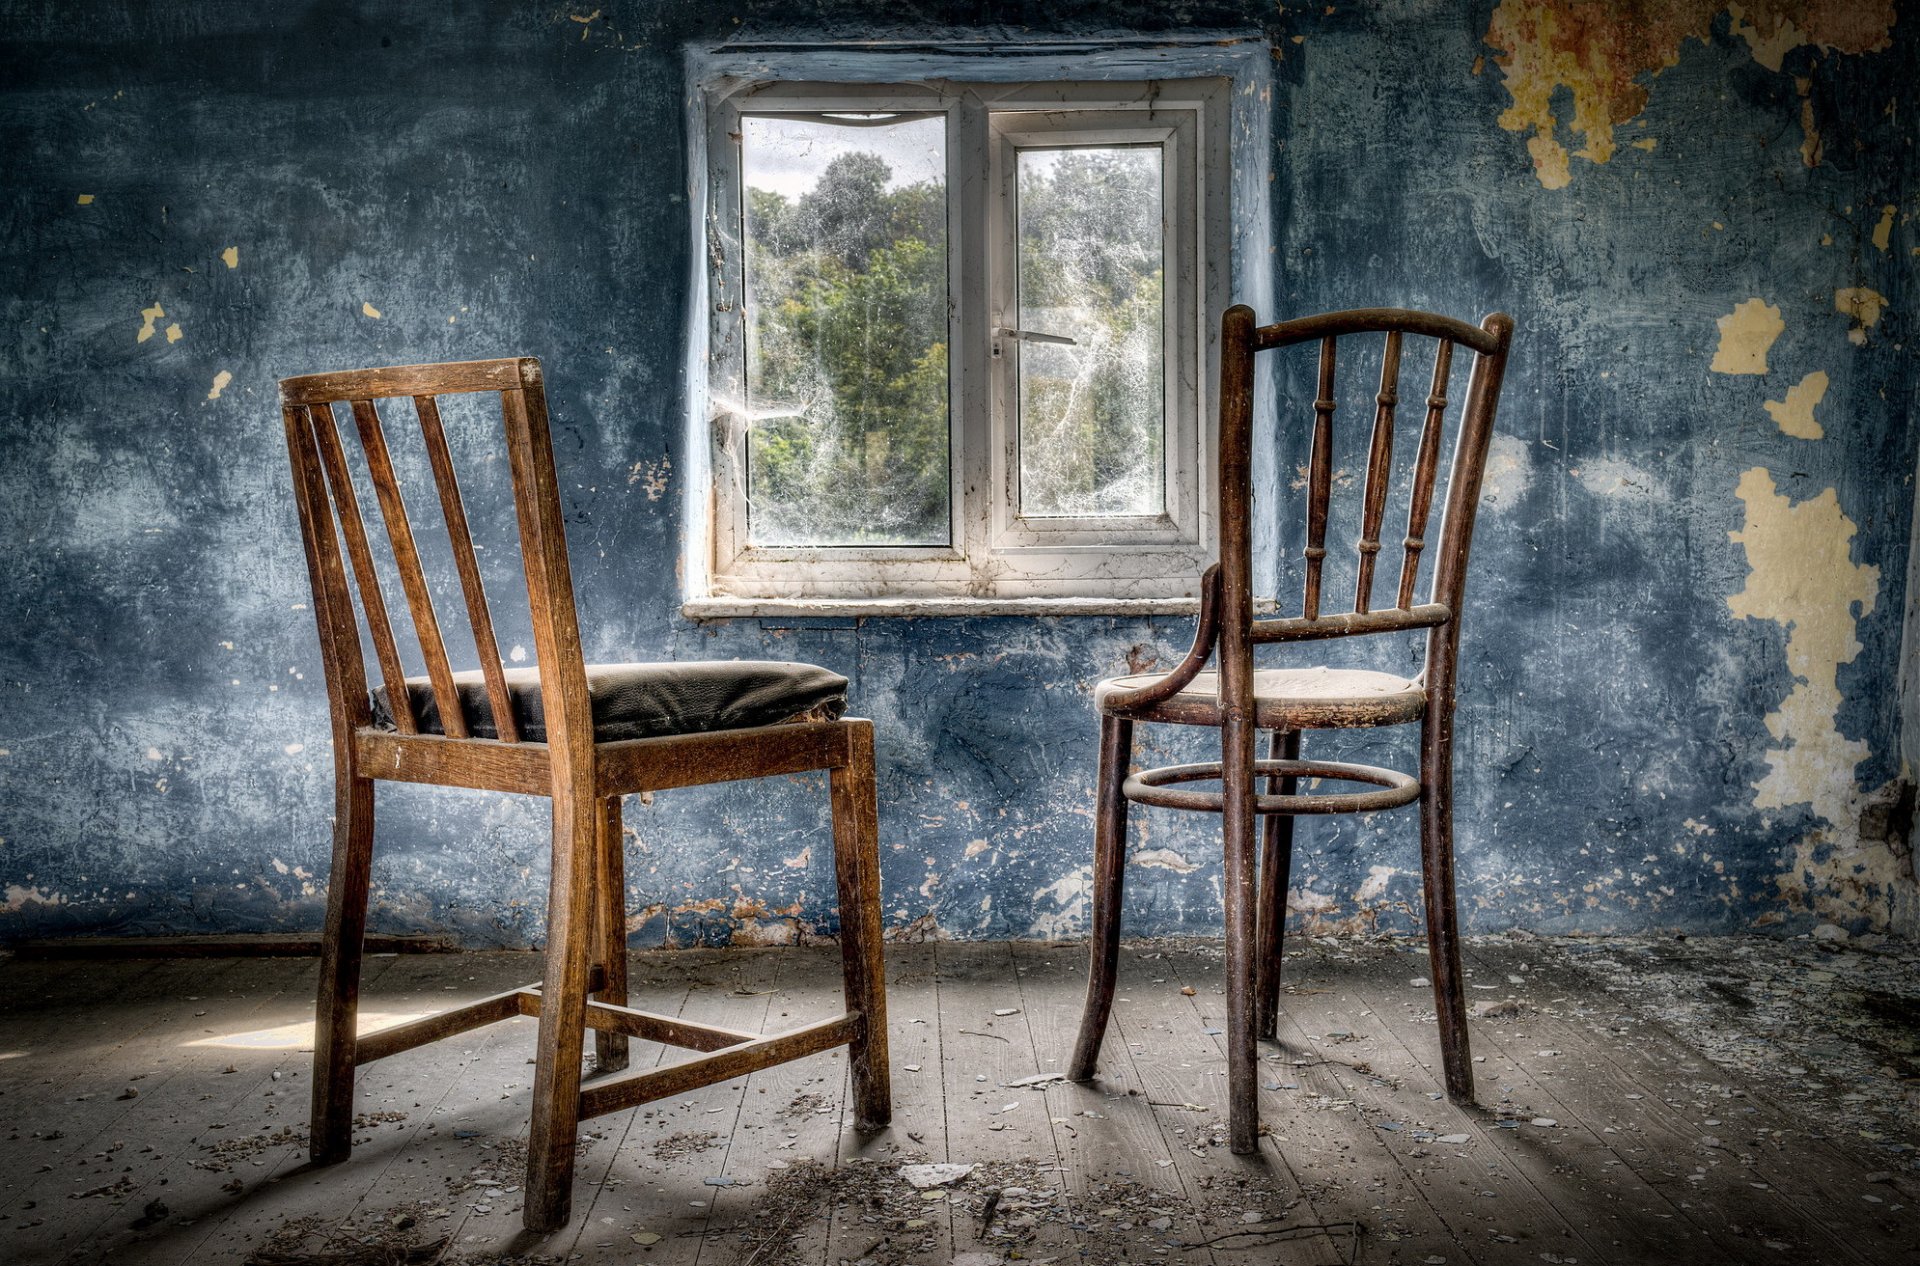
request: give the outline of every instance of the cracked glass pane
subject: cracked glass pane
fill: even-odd
[[[849,114],[832,116],[749,116],[742,119],[745,257],[748,537],[752,546],[859,546],[948,545],[951,539],[948,374],[948,271],[945,126],[942,117]]]
[[[1161,515],[1165,510],[1165,447],[1163,325],[1162,151],[1157,145],[1054,148],[1018,152],[1018,327],[1029,334],[1018,348],[1020,514],[1029,517]],[[1070,339],[1072,343],[1037,341],[1032,335]]]

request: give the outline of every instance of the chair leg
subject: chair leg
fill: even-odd
[[[1254,837],[1256,816],[1254,812],[1253,731],[1248,720],[1230,718],[1222,730],[1223,829],[1227,1056],[1230,1151],[1241,1156],[1258,1151],[1257,1054],[1255,1031],[1255,938]]]
[[[322,943],[317,994],[309,1157],[317,1165],[345,1160],[351,1148],[358,1001],[369,889],[374,820],[374,782],[355,776],[349,767],[337,770],[334,839],[325,930]]]
[[[848,762],[829,771],[845,1007],[860,1014],[858,1030],[849,1047],[856,1129],[866,1132],[878,1131],[891,1122],[892,1110],[880,894],[876,780],[872,724],[866,720],[847,721]]]
[[[1453,876],[1451,718],[1429,716],[1422,728],[1422,757],[1420,814],[1424,905],[1429,947],[1429,966],[1439,1026],[1446,1087],[1449,1098],[1462,1104],[1473,1101],[1474,1090]]]
[[[1092,920],[1087,991],[1082,1020],[1068,1072],[1071,1081],[1092,1080],[1115,996],[1124,874],[1127,805],[1122,790],[1131,756],[1133,721],[1121,717],[1102,717],[1095,824]]]
[[[553,841],[546,952],[529,1141],[524,1223],[529,1231],[548,1232],[563,1226],[569,1218],[580,1102],[585,1007],[595,867],[601,812],[598,802],[583,796],[553,798]]]
[[[1277,1035],[1278,997],[1281,977],[1286,907],[1295,822],[1291,814],[1271,814],[1264,816],[1262,850],[1258,883],[1257,991],[1255,1015],[1256,1036],[1273,1041]],[[1273,731],[1270,741],[1270,756],[1275,759],[1299,759],[1301,737],[1299,731]],[[1268,794],[1290,795],[1295,793],[1298,781],[1291,777],[1268,778]]]
[[[624,849],[620,797],[608,797],[596,803],[597,881],[598,899],[595,903],[595,956],[603,964],[604,984],[595,997],[602,1001],[625,1007],[628,1001],[628,965],[624,871]],[[596,1070],[603,1073],[624,1070],[629,1066],[629,1036],[624,1034],[595,1030]]]

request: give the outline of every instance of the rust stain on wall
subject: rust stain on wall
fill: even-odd
[[[1500,51],[1495,58],[1513,101],[1498,121],[1506,131],[1533,133],[1527,142],[1538,180],[1549,189],[1564,188],[1571,180],[1571,157],[1606,164],[1616,151],[1616,130],[1638,118],[1649,100],[1650,80],[1678,61],[1686,39],[1709,40],[1715,18],[1727,12],[1731,32],[1744,38],[1756,62],[1770,70],[1781,71],[1787,53],[1803,45],[1845,53],[1863,53],[1888,48],[1895,16],[1892,0],[1821,0],[1797,4],[1784,0],[1759,0],[1747,6],[1709,0],[1502,0],[1491,18],[1484,42]],[[1557,117],[1551,99],[1563,87],[1572,95],[1571,118]],[[1581,143],[1571,154],[1558,135],[1563,124]],[[1817,141],[1810,139],[1807,154],[1817,154]]]

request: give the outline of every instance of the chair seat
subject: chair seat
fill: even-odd
[[[847,678],[811,664],[767,661],[694,661],[585,665],[596,742],[610,742],[757,727],[791,721],[834,721],[846,711]],[[547,739],[537,667],[506,669],[504,676],[522,739],[537,742]],[[469,670],[452,674],[473,737],[496,738],[498,733],[481,671]],[[428,678],[411,676],[406,683],[422,733],[444,734],[444,726]],[[382,728],[395,728],[385,687],[372,690],[373,721]]]
[[[1270,730],[1367,727],[1398,724],[1416,720],[1425,712],[1426,691],[1418,681],[1371,670],[1305,667],[1255,670],[1254,679],[1256,726]],[[1220,726],[1217,672],[1203,670],[1180,692],[1156,704],[1128,709],[1111,703],[1115,696],[1159,682],[1166,674],[1141,674],[1105,679],[1096,686],[1095,701],[1101,713],[1145,721]]]

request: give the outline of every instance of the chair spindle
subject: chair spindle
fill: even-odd
[[[354,487],[338,433],[331,403],[309,406],[315,435],[358,588],[397,731],[410,735],[419,732],[383,595],[371,554]]]
[[[447,440],[435,396],[413,396],[442,508],[465,600],[478,660],[484,679],[499,741],[519,742],[519,732],[513,713],[484,588]]]
[[[380,422],[377,406],[372,399],[354,399],[351,406],[417,640],[422,653],[445,735],[457,738],[469,737],[465,714],[452,675],[402,493]]]
[[[1354,611],[1362,615],[1369,611],[1381,526],[1384,515],[1393,445],[1394,417],[1397,403],[1402,334],[1397,328],[1387,333],[1368,462],[1361,537],[1358,543],[1358,567]]]
[[[1306,570],[1303,617],[1310,620],[1318,618],[1319,612],[1331,478],[1332,417],[1335,407],[1334,388],[1337,339],[1328,335],[1321,344],[1309,480],[1308,542],[1304,551]]]
[[[1438,340],[1431,387],[1427,400],[1427,414],[1418,451],[1404,545],[1405,550],[1396,606],[1405,609],[1412,607],[1420,559],[1436,478],[1441,435],[1448,401],[1447,397],[1453,344],[1450,340]]]

